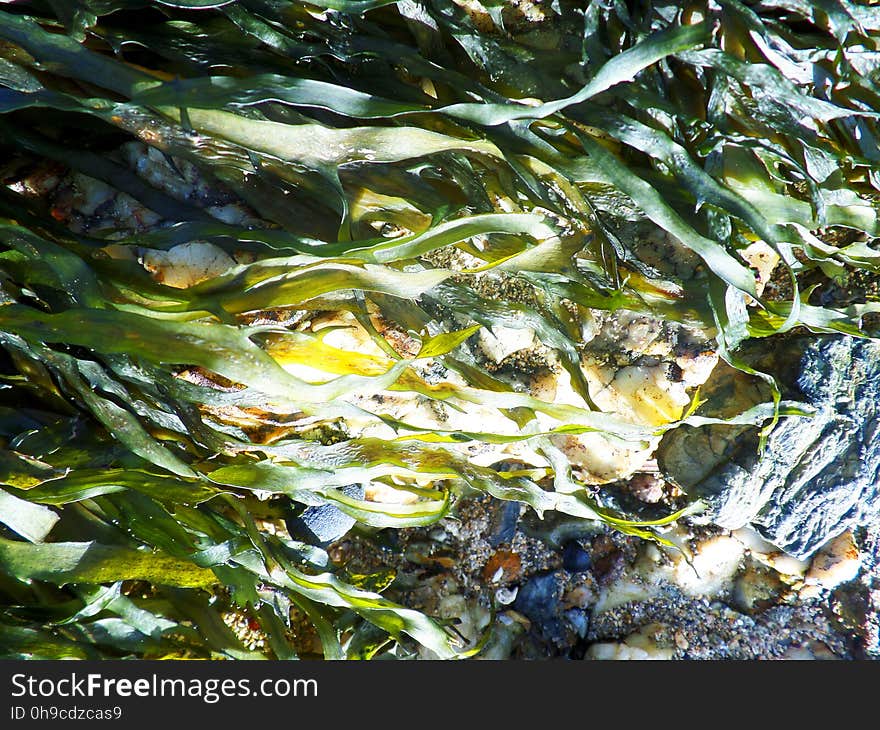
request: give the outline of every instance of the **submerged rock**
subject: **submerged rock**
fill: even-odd
[[[721,426],[702,429],[682,428],[667,434],[657,455],[663,472],[691,496],[703,498],[710,506],[702,519],[732,530],[751,524],[766,540],[801,560],[845,530],[880,519],[880,442],[877,438],[880,401],[880,344],[843,335],[793,341],[801,354],[792,394],[816,410],[811,418],[783,418],[769,438],[766,450],[758,456],[754,438],[743,438],[748,428]]]
[[[514,609],[528,618],[546,640],[558,646],[563,646],[567,644],[571,628],[565,616],[565,608],[562,601],[564,582],[564,575],[558,571],[550,571],[534,576],[521,587],[513,604]]]
[[[563,566],[569,573],[577,573],[589,570],[592,566],[592,560],[590,554],[577,541],[573,540],[566,543],[563,549]]]
[[[326,547],[331,543],[345,535],[355,525],[356,519],[342,512],[337,506],[330,504],[307,507],[298,517],[288,518],[285,522],[291,536],[322,547]],[[343,494],[354,499],[364,499],[365,491],[363,484],[352,484],[339,489]]]
[[[494,548],[504,542],[508,542],[513,539],[520,516],[520,504],[512,501],[492,500],[489,506],[489,531],[486,537],[488,544]]]
[[[753,559],[748,559],[745,568],[735,579],[730,603],[738,610],[746,614],[753,615],[777,605],[786,594],[788,587],[777,572]]]

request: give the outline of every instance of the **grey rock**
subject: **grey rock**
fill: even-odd
[[[558,645],[565,645],[567,638],[567,626],[563,616],[564,610],[561,603],[564,577],[561,573],[552,571],[535,575],[521,587],[513,604],[514,609],[527,617],[546,639]]]
[[[580,545],[578,541],[573,540],[566,543],[563,549],[562,554],[563,566],[565,570],[571,573],[583,572],[589,570],[592,565],[591,555]]]
[[[489,530],[485,540],[493,547],[498,547],[501,543],[511,541],[515,534],[521,511],[520,504],[514,501],[493,500],[489,514]]]
[[[574,608],[566,611],[564,615],[566,620],[571,628],[580,639],[585,638],[589,629],[590,621],[590,617],[588,612],[582,609]]]
[[[847,529],[880,519],[880,441],[875,437],[880,427],[880,344],[843,335],[793,340],[800,353],[792,395],[816,410],[812,418],[783,418],[769,437],[766,450],[758,456],[754,429],[725,426],[677,429],[664,438],[657,460],[666,476],[682,486],[690,495],[702,497],[710,506],[702,520],[733,530],[751,523],[766,540],[799,559],[807,558],[823,544]]]
[[[324,547],[344,536],[357,521],[332,504],[307,507],[299,516],[287,519],[286,524],[291,536],[313,545]],[[347,496],[356,499],[363,499],[365,494],[364,486],[360,484],[354,484],[343,487],[339,490]]]
[[[601,527],[595,522],[553,511],[546,511],[542,518],[532,511],[525,514],[520,523],[520,527],[523,533],[538,540],[555,549],[561,550],[567,542],[587,537],[591,537],[601,532]]]

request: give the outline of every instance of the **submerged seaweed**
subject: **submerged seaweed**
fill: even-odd
[[[647,453],[669,429],[721,422],[762,426],[765,438],[781,416],[809,413],[781,399],[774,375],[754,370],[736,354],[743,340],[781,336],[794,328],[859,335],[876,301],[822,307],[800,284],[815,272],[841,283],[851,271],[877,272],[878,14],[856,3],[759,2],[649,3],[636,15],[621,4],[547,3],[531,20],[501,3],[486,3],[484,13],[448,0],[165,2],[81,0],[21,3],[0,12],[0,141],[9,157],[0,198],[0,342],[3,346],[0,641],[3,656],[291,657],[303,652],[291,614],[305,615],[316,631],[324,658],[363,658],[416,641],[442,658],[468,655],[440,622],[382,597],[392,575],[356,576],[280,527],[294,509],[332,507],[372,532],[430,524],[450,513],[460,495],[477,492],[588,520],[663,543],[662,528],[700,505],[644,522],[606,506],[559,445],[585,433]],[[704,412],[696,392],[689,406],[657,397],[641,416],[601,410],[584,365],[586,322],[598,311],[642,314],[703,335],[727,363],[767,383],[767,401],[739,414]],[[480,360],[473,337],[526,328],[571,388],[570,402],[544,398]],[[247,648],[220,618],[232,604],[254,615],[268,638],[262,653]],[[747,253],[762,241],[789,285],[786,298],[768,294]],[[392,407],[394,395],[466,415],[454,427],[410,417]],[[53,174],[59,164],[76,204],[40,194],[33,176]],[[517,458],[485,465],[466,448],[510,444]],[[657,233],[649,253],[624,233],[637,220],[648,220]],[[840,246],[828,231],[855,230],[862,237]],[[117,224],[96,223],[110,205]],[[485,297],[487,275],[504,284]],[[137,213],[120,225],[122,206]]]

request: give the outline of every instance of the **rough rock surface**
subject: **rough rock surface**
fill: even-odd
[[[770,542],[797,558],[806,558],[833,537],[850,528],[880,520],[880,440],[876,439],[880,401],[880,346],[871,341],[842,336],[815,338],[803,347],[793,396],[815,409],[813,418],[784,418],[771,434],[765,452],[758,456],[753,439],[743,439],[740,428],[681,429],[666,439],[657,458],[664,472],[691,495],[704,498],[711,507],[703,519],[732,530],[750,523]]]

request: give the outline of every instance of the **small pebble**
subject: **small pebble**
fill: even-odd
[[[626,484],[626,489],[641,501],[653,504],[659,502],[663,497],[663,491],[664,481],[654,475],[645,473],[640,473],[633,476]]]
[[[566,543],[562,552],[563,566],[565,570],[571,573],[585,572],[590,569],[592,562],[590,555],[580,544],[578,541],[573,540]]]
[[[689,643],[686,637],[682,631],[679,630],[674,633],[674,640],[677,647],[683,651],[687,650],[689,647]]]
[[[489,558],[483,569],[482,574],[483,578],[488,582],[495,583],[511,583],[518,580],[522,569],[522,564],[519,555],[511,551],[503,550],[498,550]]]
[[[497,547],[503,542],[508,542],[513,539],[520,516],[520,504],[516,502],[495,500],[490,509],[489,532],[485,539],[493,547]]]

